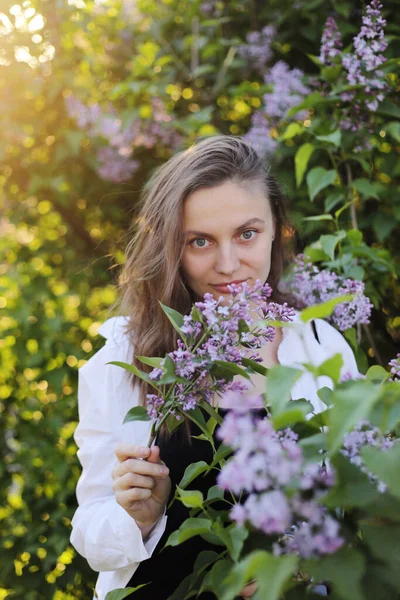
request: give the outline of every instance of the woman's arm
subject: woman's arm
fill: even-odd
[[[79,449],[78,457],[82,466],[82,472],[77,487],[78,508],[72,521],[71,543],[95,571],[107,571],[125,568],[150,557],[161,536],[165,529],[166,520],[165,513],[153,528],[144,542],[142,533],[135,521],[116,501],[111,473],[116,463],[115,447],[121,442],[120,435],[125,409],[121,410],[119,403],[129,393],[130,382],[121,368],[107,363],[112,360],[128,360],[126,348],[108,343],[98,352],[80,369],[78,387],[79,422],[74,437]]]

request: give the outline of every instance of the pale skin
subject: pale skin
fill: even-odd
[[[269,203],[262,189],[255,184],[239,185],[230,181],[216,187],[199,189],[188,196],[184,203],[183,223],[186,240],[182,261],[182,270],[189,288],[202,297],[207,291],[217,298],[221,296],[229,300],[230,295],[224,284],[246,281],[252,287],[257,280],[266,281],[270,270],[272,245],[274,237],[275,227]],[[160,457],[160,449],[156,446],[150,448],[128,444],[119,444],[115,449],[118,462],[112,472],[113,484],[116,500],[137,523],[145,539],[163,514],[171,489],[169,470]],[[270,367],[277,363],[277,350],[282,338],[281,330],[277,330],[274,341],[264,346],[261,353],[264,366]],[[251,598],[257,590],[255,583],[250,583],[240,592],[242,598]],[[264,386],[263,376],[256,375],[251,378],[257,392],[262,393]]]

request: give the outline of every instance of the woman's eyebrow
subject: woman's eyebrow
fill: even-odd
[[[244,223],[236,228],[234,232],[237,232],[243,229],[252,225],[256,225],[257,224],[262,225],[266,224],[264,219],[257,218],[253,218],[248,220]],[[189,230],[185,232],[186,237],[187,236],[191,236],[208,237],[214,237],[210,234],[205,232],[194,230]]]

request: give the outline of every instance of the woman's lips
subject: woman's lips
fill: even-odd
[[[221,293],[231,293],[227,286],[229,286],[233,284],[238,285],[243,283],[247,280],[236,280],[234,281],[229,282],[222,284],[212,284],[211,288],[212,287],[217,291]]]

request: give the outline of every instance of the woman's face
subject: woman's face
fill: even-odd
[[[182,261],[182,270],[188,285],[193,292],[202,297],[207,291],[217,298],[222,296],[229,300],[230,294],[227,284],[247,282],[252,287],[258,279],[265,283],[269,274],[271,261],[271,250],[275,226],[269,202],[264,193],[253,183],[244,187],[229,181],[216,187],[199,189],[188,196],[184,204],[183,223],[186,241]]]

